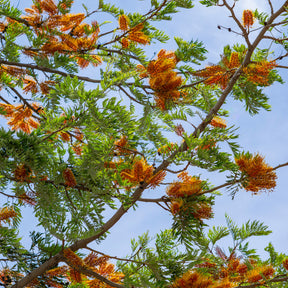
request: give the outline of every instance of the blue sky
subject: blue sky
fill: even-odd
[[[272,106],[272,112],[261,111],[258,115],[251,117],[245,110],[243,104],[229,99],[225,107],[230,112],[230,116],[227,120],[228,125],[235,125],[239,127],[239,143],[244,150],[263,155],[268,163],[272,166],[288,161],[288,152],[287,148],[288,134],[287,108],[288,104],[287,93],[287,85],[276,84],[266,90]],[[278,179],[276,190],[272,193],[253,196],[244,190],[239,191],[234,200],[223,190],[223,196],[217,197],[214,209],[215,215],[214,219],[205,222],[210,225],[225,225],[225,212],[235,221],[240,224],[248,220],[259,220],[269,226],[273,233],[268,236],[252,239],[251,247],[259,249],[259,253],[265,256],[262,249],[271,241],[279,252],[287,252],[288,229],[286,227],[286,219],[288,219],[288,194],[286,190],[286,179],[288,166],[277,170]],[[238,43],[242,41],[241,36],[222,30],[217,29],[217,24],[229,27],[235,27],[225,8],[221,7],[208,8],[201,6],[195,0],[195,8],[188,10],[183,10],[173,17],[173,21],[164,23],[158,26],[172,37],[179,36],[186,40],[197,39],[204,42],[206,48],[209,52],[202,68],[210,63],[215,63],[220,60],[220,56],[225,45]],[[158,231],[171,227],[171,215],[154,204],[140,204],[137,211],[130,210],[111,231],[106,240],[95,249],[111,255],[124,256],[129,253],[130,239],[139,235],[149,230],[151,235],[155,235]],[[149,1],[123,0],[108,1],[113,2],[118,6],[122,6],[126,11],[147,11],[149,7]],[[237,12],[240,19],[243,10],[257,8],[261,11],[268,8],[266,0],[240,0],[237,5]],[[162,48],[172,50],[176,47],[172,39],[167,44],[155,45],[147,48],[151,56]],[[216,185],[221,184],[225,181],[225,176],[214,173],[210,176],[202,172],[203,178],[210,177],[210,181]],[[163,195],[163,191],[156,189],[145,192],[145,197],[156,198]],[[84,3],[91,10],[97,9],[98,1],[90,0]],[[21,0],[19,4],[19,8],[31,6],[31,0]],[[25,231],[31,220],[25,219],[21,231]],[[83,10],[79,4],[82,0],[76,0],[77,11]],[[287,81],[286,69],[280,73]],[[276,50],[276,57],[281,54],[282,50]],[[98,14],[94,14],[97,21]],[[10,3],[19,3],[14,0]],[[276,3],[284,1],[272,1]],[[30,213],[26,215],[31,218]]]

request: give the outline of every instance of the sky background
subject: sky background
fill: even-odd
[[[271,240],[277,251],[287,253],[288,229],[287,225],[288,213],[287,205],[288,201],[287,184],[288,166],[277,170],[278,178],[276,190],[272,193],[264,193],[254,196],[244,190],[240,190],[233,201],[226,190],[220,191],[224,194],[216,198],[216,203],[213,209],[215,214],[214,219],[204,222],[211,226],[225,225],[225,212],[237,223],[241,224],[250,219],[264,222],[274,232],[268,236],[252,238],[250,247],[255,248],[265,258],[266,254],[263,250]],[[234,101],[230,97],[223,108],[230,111],[230,116],[227,120],[228,126],[234,125],[239,128],[239,137],[238,141],[243,150],[261,154],[272,167],[288,161],[288,132],[287,109],[288,105],[287,94],[287,84],[282,85],[277,83],[264,91],[269,95],[272,112],[261,111],[258,115],[252,117],[246,112],[242,103]],[[236,28],[225,7],[215,7],[207,8],[194,1],[195,7],[189,10],[184,10],[172,17],[172,21],[156,25],[172,37],[168,44],[152,45],[146,49],[151,58],[161,49],[174,50],[176,46],[172,36],[179,36],[186,40],[197,39],[203,42],[208,51],[207,58],[199,69],[209,64],[218,62],[224,46],[228,44],[232,45],[242,42],[241,36],[222,30],[217,30],[217,25]],[[92,245],[95,249],[113,256],[124,256],[130,253],[130,239],[138,236],[149,230],[151,237],[160,231],[171,227],[172,217],[168,212],[160,209],[157,204],[141,203],[136,211],[130,210],[111,230],[106,240],[98,246]],[[248,9],[264,11],[268,9],[267,0],[238,0],[236,13],[241,20],[243,10]],[[149,11],[149,1],[123,0],[108,1],[122,7],[126,11]],[[34,221],[29,211],[25,208],[24,221],[21,227],[21,234],[33,229]],[[218,173],[207,174],[202,173],[201,179],[209,178],[213,184],[218,185],[225,183],[225,176]],[[163,190],[155,190],[146,191],[143,197],[155,198],[163,196]],[[31,0],[14,1],[10,1],[22,9],[31,5]],[[98,1],[90,0],[84,2],[90,11],[97,9]],[[76,0],[75,5],[77,12],[85,12],[81,6],[82,0]],[[96,14],[90,20],[98,20],[104,15]],[[285,52],[276,48],[275,53],[276,57]],[[283,79],[287,80],[286,70],[280,71]],[[275,5],[281,5],[284,0],[275,0]],[[190,169],[191,176],[196,172]],[[28,237],[23,237],[27,241]]]

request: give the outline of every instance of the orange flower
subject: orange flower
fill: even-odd
[[[70,141],[71,137],[70,136],[67,132],[60,132],[60,137],[61,137],[63,141],[67,142]]]
[[[227,126],[226,121],[223,119],[217,116],[215,117],[211,120],[210,125],[214,126],[212,127],[226,128]]]
[[[257,282],[261,280],[266,280],[262,278],[264,277],[263,276],[267,279],[269,279],[273,275],[275,271],[273,267],[271,266],[264,266],[255,268],[254,269],[247,272],[246,277],[248,282],[253,283]]]
[[[1,225],[1,221],[11,222],[10,221],[11,218],[15,218],[17,215],[17,211],[16,213],[14,209],[13,208],[14,207],[4,207],[0,209],[0,227]]]
[[[12,118],[8,121],[7,125],[12,126],[11,130],[16,130],[20,129],[26,133],[31,133],[32,128],[37,128],[39,125],[39,123],[35,121],[32,117],[32,110],[28,107],[24,108],[24,105],[13,106],[13,105],[2,103],[0,103],[0,107],[7,113],[4,115],[2,115],[6,118]],[[38,110],[39,106],[35,103],[34,103],[30,105],[36,110]]]
[[[130,43],[130,41],[126,38],[122,38],[121,40],[122,48],[127,49],[129,47]]]
[[[285,269],[288,270],[288,258],[284,259],[286,260],[283,260],[282,264]]]
[[[227,67],[231,69],[233,68],[237,68],[241,65],[239,57],[239,53],[237,52],[232,52],[230,58],[229,63],[227,63]]]
[[[129,29],[129,22],[130,22],[128,17],[126,15],[122,14],[123,15],[120,15],[118,19],[119,27],[121,30],[126,31]]]
[[[246,191],[251,191],[256,195],[259,190],[267,190],[269,191],[275,189],[277,176],[272,167],[268,166],[264,161],[264,158],[257,153],[254,157],[250,154],[243,154],[236,158],[235,157],[235,161],[241,171],[247,174],[247,183],[243,185]]]
[[[195,177],[189,176],[187,172],[186,171],[178,174],[178,178],[182,179],[183,182],[181,182],[177,181],[168,186],[167,190],[166,192],[168,196],[175,198],[188,196],[199,193],[202,189],[201,180]]]
[[[69,248],[66,248],[63,250],[63,254],[66,259],[74,266],[85,266],[85,264],[81,257],[80,257],[76,254]]]
[[[178,214],[180,210],[183,205],[183,199],[179,198],[175,198],[177,199],[172,200],[169,209],[170,207],[170,210],[173,215]]]
[[[190,195],[196,194],[201,191],[202,187],[201,186],[201,180],[194,178],[194,179],[190,181],[190,183],[175,182],[168,186],[167,190],[166,192],[168,196],[176,198],[179,197],[192,196]]]
[[[80,143],[76,144],[72,146],[72,150],[74,151],[76,155],[81,156],[83,151],[82,145],[83,144]]]
[[[17,181],[24,182],[30,181],[29,178],[31,174],[31,170],[27,165],[23,164],[19,165],[18,165],[14,171],[14,176]]]
[[[47,12],[51,15],[54,15],[58,13],[58,9],[56,5],[53,0],[47,0],[43,1],[39,1],[38,3],[40,4],[40,8]]]
[[[163,49],[158,52],[157,59],[149,62],[149,63],[146,69],[143,65],[138,65],[137,68],[140,73],[140,77],[149,77],[149,82],[150,86],[155,92],[155,97],[156,106],[162,110],[166,110],[166,103],[170,102],[174,102],[185,94],[181,94],[178,90],[182,84],[183,80],[173,69],[176,68],[177,58],[174,52],[167,52]]]
[[[269,61],[264,60],[259,62],[249,64],[248,66],[243,68],[243,71],[248,81],[252,82],[258,85],[262,85],[265,86],[269,85],[269,75],[272,70],[276,67],[276,62],[274,61],[269,62]]]
[[[27,92],[36,93],[38,92],[37,84],[36,82],[33,78],[29,78],[27,77],[23,80],[24,84],[26,84],[23,88],[24,93],[29,93]]]
[[[254,16],[252,11],[250,10],[244,10],[243,13],[242,17],[243,25],[245,28],[249,28],[253,26],[254,22]]]
[[[70,168],[66,168],[63,172],[63,177],[65,181],[65,185],[69,187],[75,187],[77,184],[75,177],[71,169]]]
[[[128,154],[133,153],[127,148],[129,148],[128,140],[127,137],[122,135],[120,139],[115,141],[114,144],[114,155],[117,156],[125,154]],[[126,147],[127,149],[125,149]]]
[[[132,41],[137,43],[145,45],[150,43],[150,40],[148,36],[143,33],[142,29],[144,28],[144,24],[141,23],[139,24],[129,30],[127,38]]]
[[[210,288],[213,283],[212,279],[198,273],[198,272],[189,271],[184,274],[183,274],[181,278],[176,279],[172,285],[173,288]]]
[[[126,169],[122,170],[121,175],[122,179],[127,179],[130,183],[135,184],[140,184],[143,182],[147,182],[149,188],[149,186],[154,188],[162,182],[166,175],[166,171],[160,171],[156,174],[155,175],[153,174],[154,168],[152,165],[148,165],[144,159],[143,158],[135,161],[132,169]]]
[[[194,217],[200,220],[204,219],[208,219],[212,217],[212,209],[210,205],[206,203],[197,203],[195,207],[195,209],[193,213],[192,213]]]

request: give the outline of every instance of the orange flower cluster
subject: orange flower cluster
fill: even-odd
[[[269,85],[269,74],[273,68],[277,66],[275,61],[260,61],[262,62],[252,63],[247,66],[248,67],[243,68],[243,72],[244,72],[247,78],[247,80],[251,82],[256,84],[265,86]]]
[[[221,89],[225,89],[233,73],[236,68],[240,67],[241,63],[240,60],[240,56],[238,52],[232,52],[229,58],[225,57],[222,58],[222,65],[216,65],[208,66],[204,69],[199,71],[194,72],[194,75],[198,77],[205,78],[206,78],[204,82],[206,84],[211,86],[216,85],[220,85]]]
[[[81,156],[83,152],[83,144],[79,143],[76,143],[78,144],[74,144],[72,147],[73,152],[74,151],[76,155]]]
[[[67,248],[63,252],[65,258],[69,261],[72,266],[77,267],[85,267],[103,276],[111,281],[115,283],[120,283],[124,276],[122,273],[114,271],[114,265],[108,262],[108,257],[103,256],[99,257],[95,253],[91,253],[83,259],[76,255],[71,249]],[[72,267],[62,266],[50,270],[45,273],[45,275],[51,282],[51,287],[64,287],[63,285],[53,280],[53,277],[63,276],[73,283],[80,283],[88,285],[87,287],[93,288],[100,287],[113,288],[97,279],[89,279],[86,275],[82,274]]]
[[[5,111],[5,114],[1,114],[6,118],[11,118],[8,122],[7,124],[13,128],[10,129],[15,130],[21,130],[28,134],[30,134],[33,128],[37,128],[40,124],[36,121],[34,120],[32,115],[33,113],[32,109],[21,104],[22,105],[15,106],[10,104],[0,103],[0,108]],[[38,104],[34,103],[30,105],[36,110],[40,108],[39,107]]]
[[[285,269],[288,270],[288,258],[284,259],[286,260],[283,260],[282,264]]]
[[[207,259],[202,259],[206,261],[196,265],[196,267],[201,269],[205,268],[206,276],[201,275],[198,271],[189,271],[184,274],[181,278],[176,279],[172,286],[173,288],[184,287],[191,288],[195,287],[220,288],[227,288],[238,287],[239,283],[259,283],[261,280],[264,284],[265,279],[268,279],[274,275],[274,269],[271,265],[265,266],[254,266],[255,264],[252,259],[247,260],[250,262],[251,269],[248,272],[248,266],[240,261],[240,259],[234,256],[227,257],[221,249],[221,248],[217,246],[218,250],[217,255],[225,262],[219,266],[217,265],[220,263],[214,263]],[[265,278],[264,280],[263,275]]]
[[[214,66],[209,66],[202,70],[193,73],[194,75],[198,77],[205,78],[204,83],[210,86],[217,85],[218,85],[224,90],[227,86],[229,80],[232,74],[231,71],[227,70],[223,67],[219,65],[212,65]]]
[[[241,57],[240,53],[236,52],[232,52],[229,58],[223,57],[220,65],[215,65],[209,66],[202,70],[194,72],[193,75],[198,77],[205,78],[204,83],[211,86],[215,85],[219,85],[221,89],[225,89],[229,81],[236,69],[240,67],[241,63],[240,59]],[[275,61],[270,61],[263,60],[256,63],[252,63],[247,66],[243,68],[243,73],[247,78],[247,80],[254,83],[258,85],[269,85],[269,74],[272,69],[276,67]]]
[[[74,266],[85,266],[85,264],[82,258],[80,257],[76,254],[70,249],[69,248],[65,248],[63,251],[63,254],[66,259]]]
[[[63,177],[65,181],[65,185],[69,187],[75,187],[77,184],[75,177],[71,169],[70,168],[66,168],[63,172]]]
[[[148,165],[146,161],[142,158],[140,160],[136,160],[133,164],[133,168],[131,169],[125,169],[121,171],[121,176],[123,180],[125,179],[127,180],[134,185],[140,184],[145,181],[148,185],[148,187],[154,188],[160,184],[164,179],[166,175],[166,171],[160,171],[154,175],[153,174],[154,168],[152,165]]]
[[[156,106],[165,111],[166,103],[170,101],[174,102],[179,99],[181,95],[183,96],[179,90],[179,87],[182,85],[183,81],[182,77],[177,75],[177,73],[173,70],[176,66],[178,60],[174,52],[167,52],[163,49],[159,51],[156,60],[150,61],[146,69],[143,65],[138,65],[137,67],[140,73],[140,78],[149,77],[149,82],[150,86],[155,92],[155,98]]]
[[[23,85],[24,83],[23,89],[24,93],[29,93],[27,92],[36,93],[40,90],[43,94],[48,94],[52,86],[53,86],[57,83],[54,81],[48,80],[40,83],[38,86],[38,83],[31,77],[26,75],[30,72],[25,69],[20,68],[15,66],[2,65],[0,68],[0,76],[3,74],[8,75],[14,77],[12,80],[15,84],[19,79],[23,79]],[[25,52],[22,53],[26,54]]]
[[[100,32],[98,23],[94,22],[90,25],[82,22],[85,18],[85,13],[70,14],[65,11],[68,7],[61,5],[56,5],[53,0],[36,0],[34,5],[30,8],[25,9],[27,15],[21,16],[31,27],[37,35],[42,35],[46,41],[40,49],[40,53],[33,51],[25,50],[25,54],[32,57],[39,55],[47,56],[52,55],[56,52],[65,54],[67,53],[76,52],[76,55],[71,55],[71,57],[75,59],[80,67],[83,68],[87,67],[91,63],[94,67],[102,63],[102,59],[97,55],[87,54],[87,52],[95,49],[95,45],[97,41],[99,32]]]
[[[200,202],[193,206],[194,210],[194,212],[192,214],[195,218],[201,220],[206,219],[210,219],[212,216],[212,209],[210,204],[204,202]]]
[[[15,218],[17,215],[17,214],[13,208],[14,207],[4,207],[0,209],[0,227],[1,225],[1,221],[3,221],[10,222],[11,218]]]
[[[183,206],[183,202],[184,203],[182,198],[175,198],[177,199],[173,199],[170,204],[170,210],[173,215],[179,214],[179,213]]]
[[[179,174],[178,173],[178,178],[182,179],[182,182],[178,181],[175,182],[169,185],[166,191],[167,195],[173,198],[176,198],[189,196],[194,195],[200,192],[202,188],[201,180],[195,177],[190,176],[189,177],[187,172],[183,172]]]
[[[113,264],[107,262],[107,257],[103,256],[99,257],[95,254],[90,255],[92,254],[88,255],[89,258],[90,256],[92,265],[88,265],[91,267],[93,264],[94,268],[92,270],[97,273],[103,276],[111,281],[115,283],[121,283],[121,281],[124,277],[124,274],[123,274],[119,272],[115,272],[115,269]],[[92,279],[94,280],[89,280],[86,282],[90,288],[95,288],[102,287],[103,284],[104,283],[97,279]],[[105,285],[105,287],[109,288],[113,288],[109,285]]]
[[[181,278],[176,279],[172,285],[172,288],[209,288],[211,287],[213,283],[212,279],[198,273],[198,272],[189,271],[185,273],[184,273]]]
[[[273,275],[275,271],[273,267],[271,266],[259,266],[261,267],[256,267],[256,268],[247,272],[246,277],[248,282],[253,283],[261,281],[261,280],[269,279]],[[265,278],[263,279],[263,275]]]
[[[124,149],[129,147],[128,140],[126,136],[121,136],[121,138],[120,139],[115,141],[114,144],[114,156],[119,156],[125,154],[129,154],[132,152],[128,149]]]
[[[130,20],[129,19],[126,15],[122,14],[123,15],[120,15],[118,19],[119,27],[122,31],[127,32],[128,32],[128,36],[126,37],[122,37],[121,42],[123,48],[128,48],[131,42],[131,41],[137,43],[144,45],[149,44],[150,40],[148,36],[143,33],[144,24],[142,23],[139,24],[131,28],[129,24],[130,24]]]
[[[227,126],[226,121],[223,119],[217,116],[215,117],[211,120],[210,125],[214,126],[212,127],[226,128]]]
[[[19,78],[25,76],[23,75],[27,74],[27,70],[25,69],[20,68],[15,66],[11,66],[1,65],[0,70],[0,75],[3,75],[1,74],[6,73],[12,76],[17,77]]]
[[[254,16],[252,11],[250,10],[244,10],[242,15],[242,19],[243,25],[246,29],[252,27],[254,23]]]
[[[243,154],[236,158],[235,157],[235,161],[241,171],[247,174],[248,179],[246,184],[244,184],[244,188],[248,191],[252,191],[256,195],[258,191],[262,190],[266,190],[271,191],[276,185],[276,181],[277,177],[275,172],[274,172],[272,167],[268,166],[264,161],[264,158],[258,154],[254,156],[247,154]]]
[[[30,168],[26,165],[24,164],[20,164],[22,165],[18,165],[14,171],[14,176],[16,180],[16,181],[23,182],[31,182],[30,177],[32,172]]]

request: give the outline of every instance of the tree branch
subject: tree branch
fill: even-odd
[[[76,266],[74,265],[69,261],[65,258],[66,259],[62,261],[68,264],[68,265],[79,272],[88,276],[93,277],[113,287],[120,288],[125,288],[123,285],[113,282],[101,275],[92,270],[89,269],[83,266]]]
[[[100,83],[101,81],[101,80],[89,78],[89,77],[80,76],[73,74],[64,72],[54,69],[46,67],[39,66],[34,64],[30,64],[7,61],[2,59],[0,59],[0,64],[4,64],[13,66],[29,68],[29,69],[36,70],[44,72],[51,73],[59,75],[66,77],[70,76],[71,77],[76,77],[80,80],[93,83]]]

